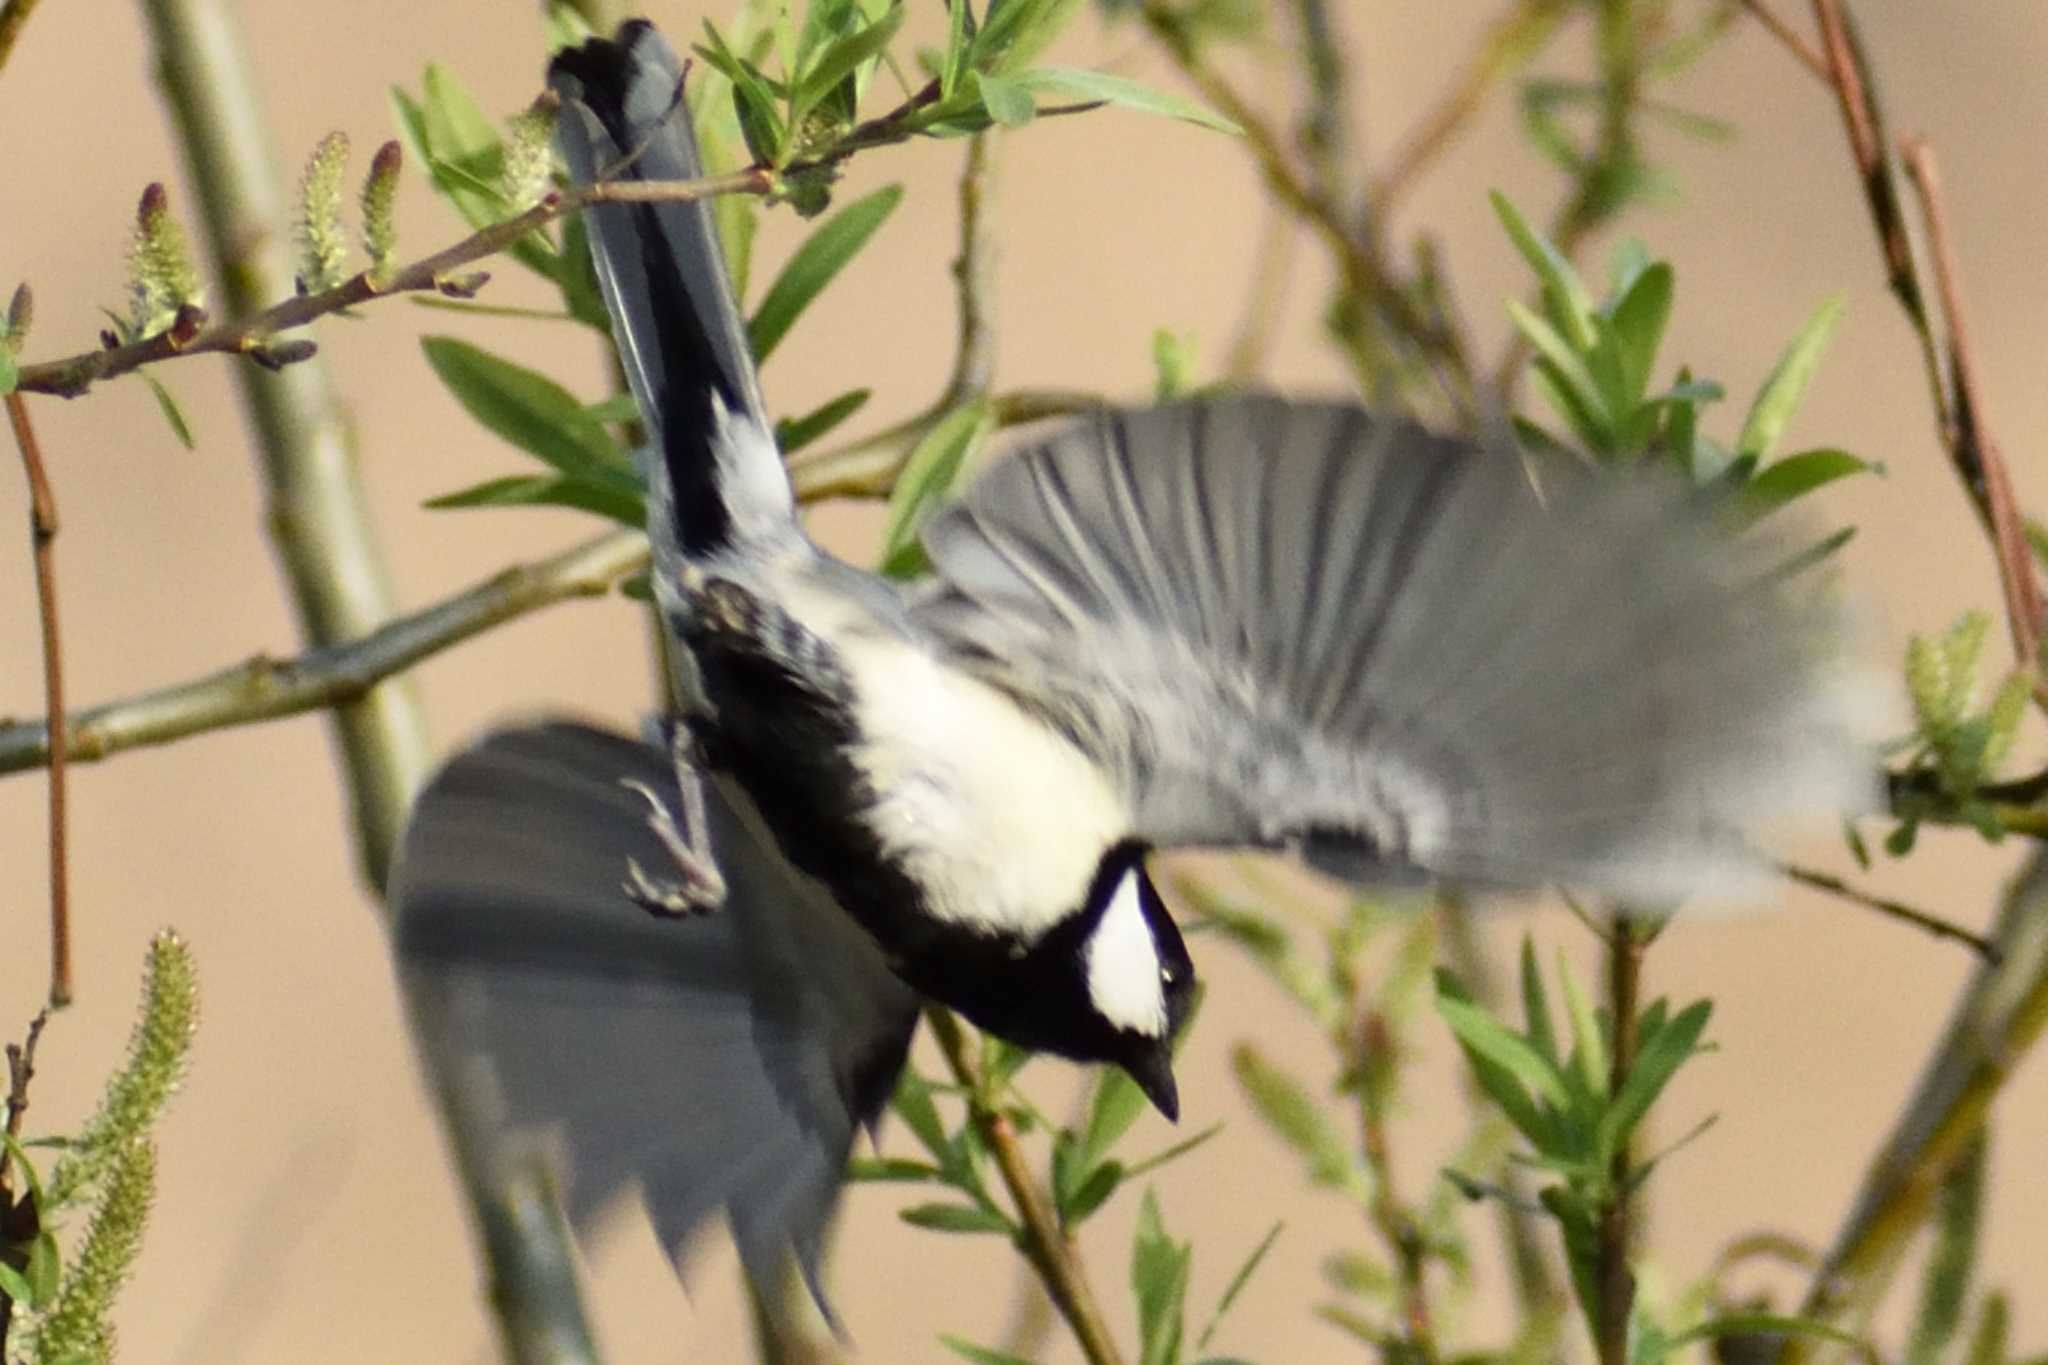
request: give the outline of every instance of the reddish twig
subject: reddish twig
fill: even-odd
[[[1901,143],[1906,168],[1920,198],[1947,332],[1952,396],[1950,429],[1943,433],[1960,475],[1978,494],[1993,539],[2017,666],[2032,671],[2039,663],[2042,604],[2031,555],[2000,445],[1990,427],[1980,384],[1937,162],[1928,142],[1911,135]],[[2048,697],[2037,679],[2037,696]]]
[[[1631,1184],[1633,1177],[1630,1144],[1623,1142],[1615,1152],[1610,1169],[1609,1204],[1601,1212],[1596,1231],[1594,1283],[1597,1350],[1601,1365],[1627,1365],[1629,1358],[1629,1325],[1637,1286],[1628,1262],[1633,1241]],[[1643,957],[1654,931],[1625,909],[1615,911],[1607,933],[1609,1008],[1612,1029],[1609,1094],[1619,1095],[1635,1065],[1638,1039],[1638,1007]]]
[[[1838,876],[1787,862],[1780,862],[1776,868],[1786,879],[1832,895],[1920,929],[1934,936],[1965,945],[1987,962],[1996,963],[2000,950],[1988,939],[1960,925],[1902,902],[1859,889]]]
[[[1822,82],[1833,84],[1828,60],[1802,35],[1761,0],[1742,0],[1743,7],[1805,67]]]
[[[47,1009],[38,1012],[30,1022],[23,1043],[8,1043],[5,1049],[8,1071],[5,1130],[10,1139],[19,1139],[24,1115],[28,1106],[28,1088],[34,1074],[34,1059],[39,1040],[48,1021],[49,1013]],[[12,1150],[0,1149],[0,1192],[11,1199]]]
[[[58,531],[57,509],[25,402],[17,391],[8,393],[5,402],[16,443],[20,451],[29,491],[32,550],[40,616],[46,715],[64,715],[61,648],[53,544]],[[66,748],[61,725],[52,734],[49,757],[48,798],[51,958],[50,1007],[59,1009],[71,1002],[72,984],[68,893]]]
[[[1879,236],[1890,285],[1917,325],[1925,326],[1925,308],[1895,183],[1886,159],[1882,117],[1861,58],[1852,38],[1840,0],[1814,0],[1814,10],[1822,33],[1830,81],[1837,94],[1854,157]]]

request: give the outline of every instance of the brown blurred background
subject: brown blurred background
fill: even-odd
[[[75,1125],[120,1052],[148,934],[175,924],[199,955],[205,1013],[192,1075],[162,1130],[162,1193],[120,1327],[131,1362],[485,1360],[491,1340],[467,1227],[398,1019],[379,918],[357,881],[326,723],[312,717],[204,737],[75,771],[73,827],[80,1000],[48,1030],[29,1131]],[[1781,343],[1827,292],[1851,301],[1792,442],[1845,445],[1890,467],[1825,495],[1829,521],[1863,528],[1845,558],[1849,580],[1881,617],[1873,649],[1889,677],[1905,636],[1997,604],[1993,564],[1940,453],[1911,335],[1887,294],[1831,95],[1746,22],[1671,95],[1742,130],[1730,146],[1661,140],[1684,184],[1683,202],[1626,224],[1679,264],[1678,310],[1666,354],[1724,378],[1735,398],[1714,415],[1727,434]],[[1824,1243],[1969,965],[1963,953],[1834,902],[1787,894],[1785,912],[1682,925],[1650,956],[1652,990],[1716,998],[1715,1053],[1687,1069],[1663,1110],[1670,1134],[1713,1112],[1721,1122],[1659,1173],[1650,1229],[1665,1285],[1695,1276],[1730,1237],[1767,1225]],[[1106,112],[1005,137],[996,203],[1000,382],[1144,393],[1155,326],[1192,333],[1211,367],[1229,343],[1260,243],[1261,199],[1244,156],[1214,133]],[[205,357],[158,371],[186,405],[200,449],[178,448],[139,381],[34,406],[65,520],[59,551],[71,697],[91,704],[296,646],[227,361]],[[1988,392],[2025,503],[2048,506],[2036,435],[2048,425],[2041,223],[2048,222],[2048,7],[2019,0],[1961,6],[1867,0],[1858,7],[1897,129],[1928,132],[1943,157]],[[126,227],[142,185],[160,178],[189,206],[135,9],[73,0],[43,6],[0,82],[0,285],[31,279],[39,306],[31,360],[88,346],[120,294]],[[555,512],[428,513],[422,499],[511,469],[517,460],[459,411],[420,361],[418,333],[462,332],[598,390],[602,373],[584,332],[536,323],[476,323],[390,301],[316,333],[349,410],[402,603],[411,608],[587,533],[588,521]],[[1326,1057],[1306,1025],[1227,950],[1204,943],[1212,1004],[1184,1066],[1185,1126],[1229,1120],[1220,1139],[1157,1179],[1170,1227],[1197,1242],[1191,1303],[1201,1315],[1275,1215],[1288,1227],[1216,1347],[1269,1362],[1356,1358],[1355,1349],[1311,1317],[1323,1254],[1369,1236],[1336,1201],[1304,1195],[1296,1163],[1245,1111],[1224,1059],[1242,1035],[1315,1075]],[[539,29],[527,5],[363,0],[324,6],[274,1],[243,7],[278,142],[291,166],[333,127],[366,149],[391,134],[385,89],[445,60],[501,113],[538,89]],[[848,190],[901,179],[909,196],[854,271],[828,293],[766,370],[771,406],[802,412],[857,380],[877,389],[863,422],[878,426],[927,402],[951,356],[954,143],[862,156]],[[937,1331],[996,1340],[1015,1300],[1015,1261],[994,1241],[913,1233],[892,1217],[897,1191],[868,1187],[851,1198],[831,1279],[866,1361],[938,1360]],[[563,705],[628,721],[649,693],[637,616],[617,598],[551,609],[435,660],[416,673],[441,747],[508,713]],[[1472,331],[1492,354],[1506,338],[1500,298],[1527,285],[1483,198],[1491,186],[1546,214],[1558,190],[1497,98],[1395,226],[1439,231]],[[686,1300],[636,1220],[625,1220],[588,1275],[612,1361],[742,1359],[745,1316],[727,1249],[708,1249]],[[1364,145],[1382,157],[1465,55],[1492,6],[1363,1],[1343,7]],[[2048,1072],[2033,1061],[2004,1099],[1994,1157],[1984,1272],[2015,1291],[2018,1346],[2048,1346]],[[45,990],[42,781],[0,780],[0,850],[15,957],[0,963],[0,1034],[16,1036]],[[1869,876],[1886,890],[1982,927],[2014,856],[1964,836],[1928,835],[1915,858]],[[21,479],[0,469],[0,715],[41,711]],[[1424,1190],[1461,1127],[1454,1048],[1431,1022],[1395,1143],[1408,1192]],[[1344,376],[1317,334],[1321,258],[1304,249],[1269,376],[1289,388],[1331,388]],[[1059,56],[1171,85],[1134,28],[1104,29],[1086,16]],[[1130,1197],[1091,1224],[1085,1248],[1125,1331]],[[1503,954],[1526,932],[1586,957],[1589,937],[1565,916],[1507,910],[1485,924]],[[409,256],[459,236],[452,214],[409,184],[400,215]],[[799,229],[779,212],[763,232],[764,265],[786,254]],[[648,8],[673,35],[694,35],[700,12],[666,1]],[[1499,1276],[1487,1268],[1475,1320],[1498,1323]],[[1170,1140],[1150,1117],[1135,1149]],[[1814,859],[1847,862],[1822,836]]]

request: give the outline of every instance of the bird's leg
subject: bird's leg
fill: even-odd
[[[671,730],[671,750],[681,797],[680,821],[656,791],[636,780],[626,779],[621,784],[642,796],[649,805],[648,825],[667,850],[679,876],[673,879],[652,876],[634,860],[628,859],[625,894],[648,912],[662,917],[679,918],[710,913],[721,907],[727,891],[711,847],[701,771],[695,759],[695,744],[686,727],[679,725]]]

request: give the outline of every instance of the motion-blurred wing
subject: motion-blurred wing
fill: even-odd
[[[496,1084],[506,1136],[554,1131],[566,1149],[568,1209],[578,1228],[634,1181],[665,1247],[679,1257],[696,1226],[723,1206],[750,1276],[771,1285],[792,1249],[816,1294],[822,1231],[837,1197],[855,1127],[873,1121],[893,1089],[916,1017],[917,999],[887,971],[870,942],[773,853],[709,790],[713,846],[728,884],[727,902],[711,915],[679,921],[651,916],[620,890],[629,858],[657,877],[673,862],[646,824],[646,799],[621,784],[626,778],[677,801],[672,765],[658,749],[575,723],[553,723],[501,731],[451,761],[417,802],[394,884],[400,964],[426,1060],[437,1069],[483,1066]]]
[[[1723,823],[1822,802],[1867,800],[1872,777],[1818,668],[1830,646],[1812,620],[1758,586],[1768,549],[1717,535],[1707,513],[1649,477],[1586,479],[1539,505],[1515,460],[1346,406],[1248,396],[1100,414],[991,467],[924,535],[939,581],[914,608],[961,660],[1025,699],[1121,775],[1144,837],[1165,845],[1298,844],[1318,866],[1358,878],[1422,872],[1509,886],[1571,881],[1626,895],[1673,898],[1745,870]]]

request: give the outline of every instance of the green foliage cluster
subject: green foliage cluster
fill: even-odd
[[[145,970],[142,999],[122,1067],[110,1078],[95,1112],[76,1135],[21,1143],[6,1136],[7,1155],[24,1176],[32,1217],[10,1216],[9,1226],[32,1229],[21,1243],[0,1247],[0,1294],[8,1301],[11,1317],[4,1345],[9,1365],[104,1365],[114,1354],[112,1306],[139,1250],[155,1187],[156,1155],[153,1133],[161,1112],[183,1077],[198,1016],[198,980],[189,947],[168,930],[152,940]],[[67,1261],[55,1235],[67,1213],[85,1209],[88,1221]],[[60,1153],[47,1179],[40,1178],[28,1148],[54,1148]]]

